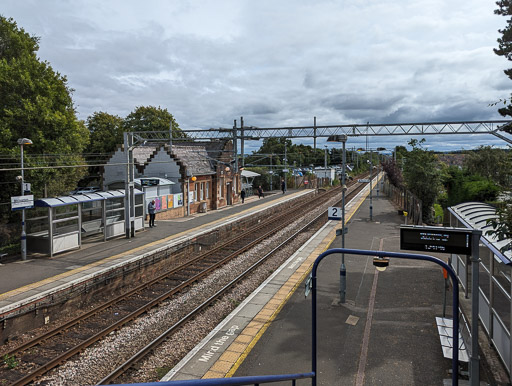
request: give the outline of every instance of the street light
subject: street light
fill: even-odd
[[[334,135],[328,137],[328,142],[342,142],[342,182],[341,180],[342,188],[342,226],[341,230],[342,242],[342,248],[345,248],[345,194],[347,189],[346,184],[346,147],[347,135]],[[345,264],[344,253],[342,253],[341,265],[340,270],[340,303],[345,303],[346,295],[346,269]]]
[[[24,196],[25,189],[24,178],[24,158],[23,145],[30,145],[34,143],[28,138],[20,138],[16,141],[20,145],[21,153],[21,196]],[[26,261],[27,255],[26,241],[25,220],[25,208],[22,208],[22,221],[21,244],[21,259]]]

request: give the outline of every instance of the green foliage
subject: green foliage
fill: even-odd
[[[467,152],[467,155],[465,159],[465,166],[471,174],[479,175],[487,179],[494,181],[499,185],[503,187],[509,187],[511,181],[510,177],[512,174],[512,156],[510,152],[505,150],[482,145],[476,150]]]
[[[435,223],[440,224],[442,224],[443,223],[444,215],[443,207],[439,204],[435,204],[433,205],[434,211],[434,215]]]
[[[25,168],[36,167],[83,164],[84,161],[80,155],[88,144],[89,134],[84,124],[77,120],[71,96],[72,91],[67,85],[67,79],[52,69],[48,62],[40,61],[36,55],[39,39],[30,35],[18,27],[15,21],[0,16],[0,154],[20,158],[20,147],[17,143],[18,138],[26,137],[33,141],[33,145],[25,146]],[[57,195],[63,193],[76,183],[85,173],[85,168],[52,168],[34,171],[27,170],[24,179],[32,184],[32,192],[40,198],[45,191],[49,195]],[[19,184],[12,184],[0,192],[0,202],[8,202],[10,196],[19,194]],[[18,171],[1,175],[6,181],[14,181]],[[46,154],[43,158],[34,154]],[[4,212],[8,217],[13,214]]]
[[[434,153],[430,151],[423,150],[421,146],[425,139],[420,141],[413,139],[408,143],[413,149],[407,154],[403,172],[404,180],[407,188],[422,201],[422,216],[424,221],[428,222],[432,221],[431,217],[431,209],[441,189],[441,175],[436,157]]]
[[[504,56],[508,61],[512,60],[512,17],[512,4],[510,0],[500,0],[496,2],[499,9],[495,10],[495,14],[508,17],[506,21],[506,28],[497,31],[503,35],[497,39],[498,44],[498,48],[493,51],[500,56]],[[512,116],[512,106],[510,102],[512,98],[504,100],[505,106],[499,109],[498,112],[503,116]],[[512,79],[512,69],[507,69],[503,71],[508,77]],[[504,130],[511,133],[512,129],[509,127]]]
[[[297,145],[293,144],[290,139],[273,137],[275,138],[265,138],[262,145],[259,150],[255,152],[246,159],[245,163],[252,165],[274,165],[281,166],[287,164],[290,168],[297,167],[309,167],[310,165],[323,166],[325,161],[325,151],[322,149],[314,149],[309,146],[301,144]],[[330,156],[328,153],[327,161],[330,165]],[[287,161],[284,160],[285,148],[286,146],[286,155]]]
[[[162,109],[161,107],[147,106],[139,106],[124,119],[124,131],[138,132],[145,131],[169,131],[171,122],[172,121],[173,138],[184,138],[186,137],[175,120],[172,114],[166,109]]]
[[[90,145],[88,149],[88,153],[95,153],[101,155],[112,153],[122,144],[124,139],[123,136],[124,131],[123,124],[123,119],[115,115],[112,115],[105,112],[96,112],[91,116],[87,118],[87,127],[90,133]]]
[[[9,369],[13,369],[17,367],[19,363],[18,362],[14,355],[5,354],[3,357],[3,361],[7,366]]]
[[[503,206],[498,208],[496,212],[498,217],[495,219],[491,219],[487,220],[487,223],[492,226],[493,229],[486,232],[485,235],[494,235],[499,241],[506,240],[510,240],[500,249],[503,253],[507,251],[512,250],[512,200],[508,199]]]
[[[170,367],[157,367],[156,370],[156,375],[157,379],[160,379],[164,377],[172,368]]]
[[[463,202],[474,201],[492,201],[498,196],[500,189],[497,185],[490,180],[479,175],[472,174],[468,169],[460,169],[454,166],[445,169],[442,180],[447,192],[447,196],[445,206],[453,206]]]
[[[403,185],[403,177],[401,169],[398,166],[394,159],[386,159],[382,164],[383,169],[392,184],[397,187],[402,187]]]

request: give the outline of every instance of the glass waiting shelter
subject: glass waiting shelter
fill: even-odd
[[[39,199],[34,202],[35,208],[29,212],[30,216],[26,219],[27,231],[27,249],[31,252],[40,253],[52,256],[57,253],[81,247],[84,239],[97,237],[93,240],[101,239],[105,241],[110,238],[125,234],[125,225],[124,190],[112,190],[104,192]],[[144,228],[144,209],[143,192],[135,188],[135,216],[134,221],[136,231]]]
[[[510,376],[512,367],[512,341],[511,337],[512,325],[511,313],[512,307],[512,254],[510,250],[502,253],[501,249],[511,240],[498,240],[494,235],[486,233],[493,228],[487,221],[497,217],[495,208],[488,204],[476,202],[467,202],[449,208],[450,220],[450,226],[481,230],[482,234],[479,246],[479,318],[486,333],[502,360]],[[455,270],[467,298],[471,298],[471,262],[469,256],[451,255],[450,263]]]

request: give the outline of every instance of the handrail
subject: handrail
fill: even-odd
[[[300,379],[315,378],[315,372],[310,372],[308,373],[287,374],[279,375],[251,376],[224,378],[199,379],[191,380],[183,380],[158,382],[144,383],[130,384],[125,386],[184,386],[234,386],[255,385],[259,385],[265,383],[271,383],[285,381],[292,381],[292,385],[295,385],[296,380]],[[117,385],[110,385],[113,386],[121,386],[126,384],[119,384]]]

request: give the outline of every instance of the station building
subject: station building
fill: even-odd
[[[240,199],[241,182],[239,172],[234,170],[233,160],[233,147],[231,141],[223,140],[203,142],[181,142],[175,145],[163,144],[154,144],[137,146],[133,149],[135,186],[144,191],[146,204],[151,200],[155,200],[157,211],[157,220],[182,217],[191,214],[218,209],[237,203]],[[111,157],[104,168],[103,177],[103,190],[124,189],[126,171],[126,156],[121,145]]]

